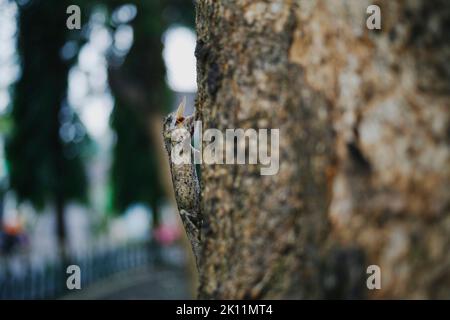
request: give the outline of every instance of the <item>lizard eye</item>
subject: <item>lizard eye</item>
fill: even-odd
[[[176,119],[175,123],[176,125],[180,125],[185,119],[184,117],[180,117]]]

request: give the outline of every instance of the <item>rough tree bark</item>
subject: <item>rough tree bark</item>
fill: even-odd
[[[449,113],[450,101],[450,3],[446,1],[343,1],[276,1],[248,0],[227,1],[199,0],[197,4],[197,23],[198,95],[196,106],[204,128],[280,128],[280,170],[276,176],[261,176],[256,165],[202,165],[203,254],[200,269],[200,297],[207,298],[438,298],[448,298],[450,290],[450,140]],[[382,289],[370,291],[366,288],[366,267],[372,264],[380,265],[382,274]],[[382,15],[382,31],[366,29],[366,8],[371,4],[380,5]]]

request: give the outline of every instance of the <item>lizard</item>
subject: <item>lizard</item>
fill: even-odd
[[[202,218],[200,210],[200,185],[196,170],[196,167],[192,160],[192,151],[196,151],[191,145],[191,137],[194,131],[195,114],[184,118],[184,111],[186,103],[186,97],[184,97],[176,112],[171,113],[163,120],[163,135],[165,148],[169,158],[170,168],[175,197],[179,213],[187,235],[192,247],[193,252],[196,259],[197,267],[199,266],[201,245],[200,238],[201,234]],[[173,161],[172,154],[176,146],[184,143],[188,147],[189,155],[183,155],[188,157],[188,163],[179,164]]]

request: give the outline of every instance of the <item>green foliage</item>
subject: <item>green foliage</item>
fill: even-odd
[[[89,140],[81,123],[66,102],[68,71],[75,59],[64,60],[61,55],[61,50],[69,38],[81,40],[80,34],[75,31],[69,31],[66,27],[66,8],[70,3],[66,1],[43,1],[36,0],[19,7],[19,24],[18,47],[21,59],[22,73],[14,89],[13,106],[11,117],[12,124],[11,133],[7,138],[6,153],[9,170],[11,188],[16,191],[19,200],[30,200],[36,207],[42,207],[46,201],[58,199],[64,202],[71,199],[86,200],[86,176],[82,159],[83,153]],[[64,134],[64,128],[71,131],[72,139],[61,140]]]
[[[112,195],[114,212],[122,212],[130,205],[134,203],[142,203],[147,204],[150,208],[154,208],[158,205],[158,201],[163,197],[162,188],[159,181],[157,159],[151,144],[143,122],[136,119],[136,115],[130,108],[126,106],[120,101],[116,99],[116,104],[112,116],[112,124],[116,133],[116,143],[113,154],[114,158],[111,174],[113,189]]]

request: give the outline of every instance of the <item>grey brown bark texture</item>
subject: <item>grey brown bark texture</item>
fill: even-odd
[[[196,106],[204,128],[280,128],[280,170],[276,176],[260,176],[258,165],[202,165],[203,252],[200,270],[200,298],[450,298],[450,120],[450,1],[410,1],[322,1],[198,0],[197,5],[197,23],[198,95]],[[366,267],[372,264],[381,266],[382,289],[370,291],[366,286]],[[380,5],[382,15],[382,30],[368,30],[366,8],[372,4]]]

